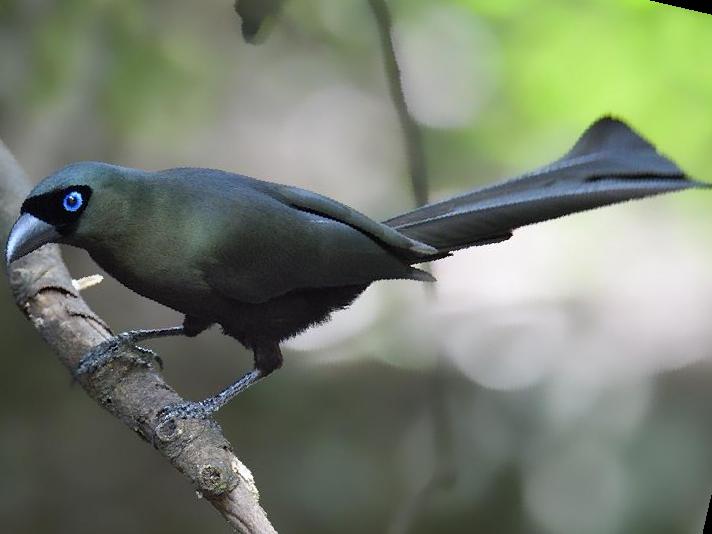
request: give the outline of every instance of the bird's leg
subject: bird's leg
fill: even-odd
[[[245,374],[238,380],[215,395],[199,402],[187,402],[166,407],[158,415],[160,421],[159,426],[169,421],[177,419],[203,419],[208,417],[214,413],[237,395],[265,376],[264,372],[258,369],[254,369]]]
[[[95,346],[83,356],[74,372],[75,378],[86,373],[92,373],[117,357],[119,349],[128,346],[133,346],[135,349],[144,354],[152,360],[157,360],[161,364],[160,360],[153,351],[137,346],[136,343],[147,340],[163,337],[176,336],[185,334],[183,325],[174,327],[159,329],[154,329],[132,330],[118,334]]]
[[[282,355],[278,344],[268,346],[264,346],[254,349],[254,368],[239,379],[215,395],[199,402],[188,402],[167,407],[158,414],[160,420],[159,427],[170,420],[194,418],[202,419],[208,417],[246,389],[282,366]]]

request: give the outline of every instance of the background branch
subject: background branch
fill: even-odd
[[[120,350],[119,358],[92,374],[82,376],[79,382],[89,396],[154,447],[177,469],[187,477],[199,493],[218,510],[232,527],[243,533],[258,534],[275,532],[259,502],[259,495],[250,471],[237,458],[219,426],[212,420],[181,420],[157,430],[157,415],[163,407],[184,401],[141,356],[132,349]],[[82,356],[92,347],[110,337],[111,333],[105,322],[91,311],[75,287],[56,246],[46,246],[13,264],[7,274],[16,303],[57,355],[61,363],[70,371],[74,369]],[[29,189],[29,183],[24,173],[4,144],[0,140],[0,236],[4,243],[21,204]]]
[[[436,365],[430,379],[430,386],[425,400],[430,418],[432,428],[436,461],[432,472],[422,485],[415,489],[396,510],[389,529],[389,534],[405,534],[411,529],[419,513],[436,492],[452,486],[455,479],[455,470],[451,460],[453,435],[450,417],[447,406],[446,390],[447,372],[442,354],[437,354]],[[429,189],[425,151],[420,130],[407,105],[392,35],[392,19],[386,0],[369,0],[369,4],[375,19],[380,39],[381,53],[392,102],[397,113],[403,137],[403,143],[407,158],[412,191],[416,205],[421,206],[429,202]],[[428,301],[434,302],[437,298],[436,284],[426,284],[424,287]]]
[[[418,206],[426,204],[428,200],[427,164],[420,130],[409,111],[403,90],[401,75],[396,56],[392,36],[392,21],[389,9],[385,0],[369,0],[369,4],[374,15],[380,39],[382,56],[392,102],[396,110],[402,131],[414,197]]]

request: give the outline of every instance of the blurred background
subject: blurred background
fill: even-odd
[[[221,411],[216,419],[256,478],[263,503],[278,531],[305,533],[701,533],[712,487],[712,355],[711,198],[706,192],[689,192],[599,210],[520,230],[508,242],[465,251],[436,264],[437,298],[430,299],[419,283],[375,283],[351,309],[338,313],[332,322],[287,343],[285,367]],[[260,45],[245,44],[231,1],[0,0],[0,135],[34,181],[75,160],[98,160],[151,169],[190,165],[220,168],[316,190],[382,219],[413,207],[402,134],[388,92],[374,16],[365,0],[291,0],[259,35]],[[438,198],[526,171],[561,156],[591,121],[608,112],[624,118],[697,179],[712,181],[712,72],[701,58],[712,46],[712,17],[642,0],[392,0],[394,37],[408,104],[423,133],[431,197]],[[3,341],[0,381],[0,531],[11,533],[224,533],[230,529],[153,450],[83,395],[15,307],[4,283],[0,286],[0,331]],[[249,353],[215,330],[197,338],[153,342],[165,362],[166,379],[188,398],[204,399],[252,365]],[[83,295],[114,330],[173,325],[180,316],[107,280]],[[65,258],[76,278],[100,272],[84,252],[65,248]]]

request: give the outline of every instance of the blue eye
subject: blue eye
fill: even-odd
[[[65,195],[64,199],[62,204],[64,209],[69,212],[75,212],[80,209],[83,203],[83,198],[81,194],[77,191],[71,191]]]

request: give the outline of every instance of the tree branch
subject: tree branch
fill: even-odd
[[[120,350],[118,358],[92,374],[83,375],[78,381],[88,395],[159,451],[171,464],[188,478],[199,493],[218,510],[232,527],[242,533],[259,534],[276,532],[259,503],[259,494],[249,469],[240,462],[218,425],[212,420],[181,420],[157,430],[159,410],[183,400],[139,354],[132,349]],[[111,336],[109,326],[88,307],[75,288],[57,247],[48,245],[14,263],[7,273],[16,303],[57,355],[61,363],[71,372],[89,349]],[[29,188],[24,172],[0,140],[0,235],[5,243],[10,227]]]
[[[369,0],[369,4],[375,19],[379,35],[383,63],[393,105],[397,113],[403,135],[404,147],[407,157],[412,187],[417,206],[421,206],[428,203],[428,187],[426,158],[420,130],[408,108],[403,89],[400,70],[397,60],[392,35],[392,18],[385,0]]]
[[[437,356],[437,365],[431,377],[431,387],[425,400],[429,405],[429,410],[435,443],[436,464],[427,480],[410,495],[396,511],[388,530],[389,534],[404,534],[411,530],[418,515],[436,492],[453,486],[455,479],[455,468],[451,461],[453,432],[451,419],[447,408],[446,387],[447,371],[444,364],[444,357],[440,352]],[[421,206],[429,202],[429,189],[427,163],[421,132],[407,105],[392,35],[392,16],[385,0],[368,0],[378,29],[383,63],[392,102],[397,113],[403,137],[403,144],[407,157],[412,191],[416,205]],[[424,289],[428,298],[432,303],[437,299],[436,284],[425,284]]]

